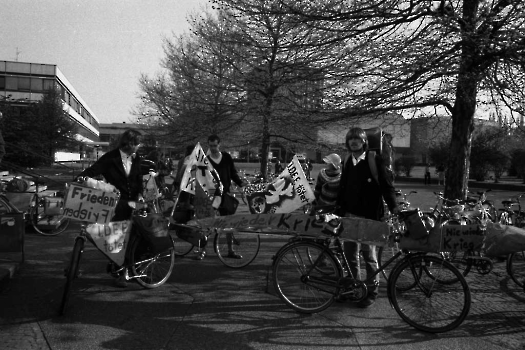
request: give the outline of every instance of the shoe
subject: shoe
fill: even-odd
[[[239,254],[235,252],[229,252],[227,256],[226,256],[227,258],[236,259],[242,259],[242,256]]]
[[[202,251],[200,252],[199,252],[195,258],[195,260],[203,260],[206,255],[206,251]]]
[[[122,288],[126,288],[127,286],[127,281],[125,275],[119,275],[114,281],[115,285],[118,287]]]
[[[367,308],[374,304],[376,299],[368,297],[363,300],[357,303],[358,306],[362,308]]]

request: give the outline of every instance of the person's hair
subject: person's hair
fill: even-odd
[[[208,136],[208,142],[212,142],[216,141],[220,144],[221,141],[219,136],[215,134]]]
[[[366,133],[363,129],[358,127],[355,127],[350,129],[346,135],[345,141],[345,145],[348,150],[351,151],[350,146],[349,148],[348,142],[351,138],[356,137],[358,137],[362,139],[364,144],[363,147],[364,151],[368,150],[368,141]]]
[[[120,136],[117,148],[121,149],[125,152],[129,151],[135,146],[141,143],[142,138],[142,134],[139,130],[129,129],[120,135]]]
[[[186,147],[186,151],[185,155],[187,156],[191,154],[194,148],[194,146],[193,145],[189,145]]]

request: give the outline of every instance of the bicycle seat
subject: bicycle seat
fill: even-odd
[[[517,204],[518,202],[514,200],[510,199],[506,200],[503,200],[502,203],[504,206],[511,206]]]

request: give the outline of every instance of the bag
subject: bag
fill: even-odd
[[[7,183],[6,190],[9,192],[18,192],[18,193],[27,191],[29,187],[29,183],[28,181],[21,178],[13,178],[12,180]]]
[[[225,193],[222,198],[222,201],[220,207],[221,208],[225,210],[227,215],[231,215],[235,214],[236,211],[239,204],[239,201],[232,195],[228,193]]]
[[[49,216],[59,215],[63,215],[64,199],[65,198],[57,197],[44,197],[44,213]]]
[[[137,226],[139,234],[149,243],[154,253],[166,251],[174,247],[168,230],[169,224],[169,219],[158,213],[148,213],[146,217],[139,215],[133,216],[133,221]]]
[[[420,239],[425,237],[429,235],[429,233],[422,218],[422,213],[418,210],[409,211],[403,212],[404,217],[404,221],[407,227],[407,236],[413,239]]]

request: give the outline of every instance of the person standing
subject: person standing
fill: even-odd
[[[436,172],[438,176],[438,185],[443,185],[444,187],[445,181],[445,167],[443,164],[439,164],[436,168]]]
[[[142,135],[139,131],[132,129],[128,129],[121,134],[117,147],[101,156],[93,165],[83,171],[77,178],[82,177],[90,177],[103,176],[106,181],[116,187],[120,194],[120,198],[115,210],[115,214],[110,221],[117,221],[130,220],[132,212],[132,208],[128,205],[128,201],[133,201],[142,200],[143,186],[140,156],[136,155],[141,143]],[[119,287],[127,287],[126,279],[127,271],[124,270],[115,280],[115,284]]]
[[[316,199],[317,205],[335,205],[337,200],[341,175],[341,159],[339,155],[335,153],[332,153],[322,159],[328,166],[319,172],[314,190],[314,194]]]
[[[217,172],[223,187],[222,200],[223,202],[225,196],[229,195],[232,181],[242,188],[245,184],[239,176],[234,164],[233,160],[229,153],[220,151],[220,143],[221,141],[219,136],[214,134],[208,137],[208,145],[209,149],[207,153],[208,160]],[[234,259],[242,259],[242,256],[233,250],[233,237],[231,233],[227,234],[228,248],[229,251],[226,257]],[[201,260],[207,255],[203,246],[196,258],[197,260]],[[221,216],[230,214],[221,205],[218,210]]]
[[[430,168],[430,164],[427,163],[425,167],[424,182],[425,185],[431,185],[431,177]]]
[[[368,159],[373,156],[368,150],[368,143],[366,132],[360,128],[351,128],[346,135],[345,145],[349,152],[342,165],[342,171],[340,183],[340,188],[337,198],[337,203],[339,207],[339,214],[350,217],[356,216],[379,221],[384,215],[383,199],[386,203],[390,211],[397,214],[399,210],[396,202],[395,191],[381,155],[375,155],[375,159]],[[367,278],[374,274],[378,267],[375,246],[362,244],[361,249],[366,266]],[[344,249],[347,256],[352,274],[357,278],[359,265],[359,248],[356,242],[344,242]],[[374,303],[378,295],[379,275],[376,275],[373,285],[368,286],[368,296],[357,305],[367,307]]]

